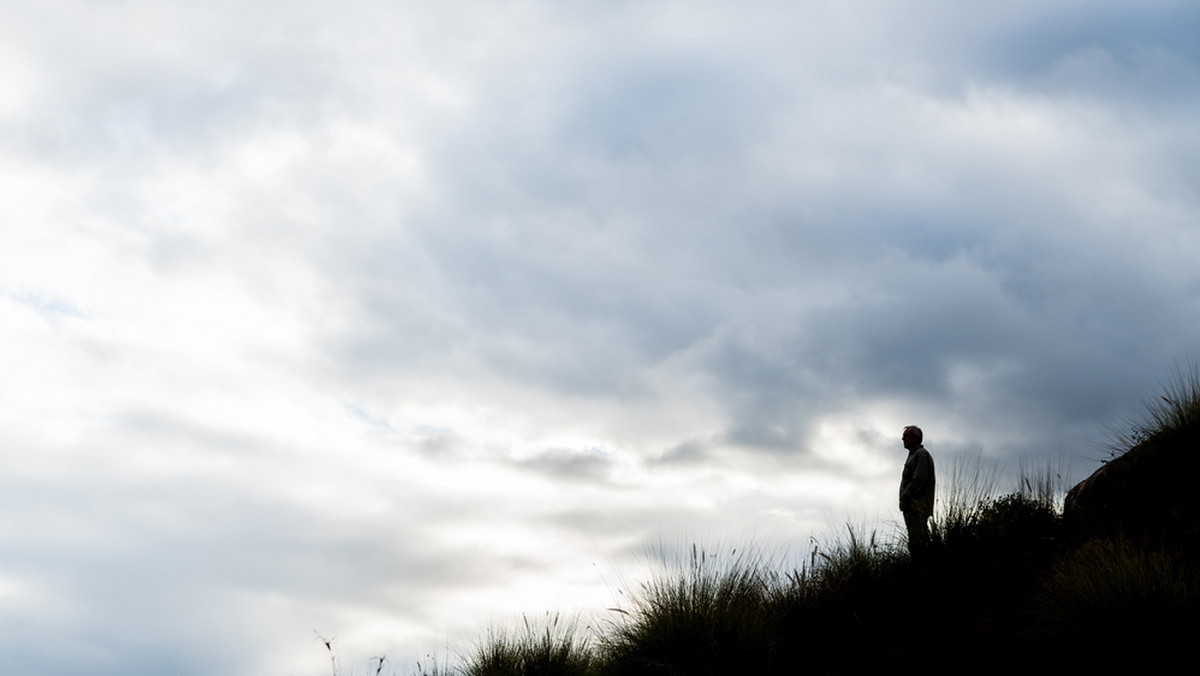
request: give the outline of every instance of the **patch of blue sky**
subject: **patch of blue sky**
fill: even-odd
[[[351,403],[347,403],[344,408],[355,417],[365,422],[374,428],[391,430],[392,428],[386,418],[372,414],[357,404]]]
[[[87,315],[75,304],[62,299],[30,291],[5,292],[7,297],[24,306],[33,310],[49,321],[56,321],[64,318],[77,319],[88,319]]]

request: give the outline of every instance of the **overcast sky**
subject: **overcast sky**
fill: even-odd
[[[614,607],[646,572],[654,549],[745,547],[800,551],[848,520],[893,533],[903,425],[921,424],[944,484],[956,459],[979,458],[1012,471],[1022,462],[1065,464],[1073,481],[1100,466],[1108,425],[1127,415],[1200,346],[1200,6],[1183,1],[571,2],[98,2],[6,0],[0,7],[0,672],[16,674],[329,674],[330,664],[313,631],[332,638],[345,670],[367,673],[376,654],[402,674],[430,653],[445,659],[521,613]]]

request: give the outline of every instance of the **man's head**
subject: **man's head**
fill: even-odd
[[[923,439],[923,434],[921,428],[914,426],[907,426],[902,433],[902,440],[903,444],[906,449],[913,449],[921,446]]]

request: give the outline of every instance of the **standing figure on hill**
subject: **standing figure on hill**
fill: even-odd
[[[908,457],[904,466],[899,493],[899,507],[903,514],[908,534],[908,545],[911,554],[915,557],[923,553],[929,541],[929,532],[928,521],[933,512],[935,489],[935,470],[931,454],[922,446],[923,436],[921,429],[915,426],[909,426],[904,429],[902,436],[903,445],[908,451]]]

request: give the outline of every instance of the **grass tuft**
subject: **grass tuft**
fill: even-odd
[[[984,463],[979,456],[966,460],[954,458],[947,476],[939,485],[939,498],[936,504],[931,533],[932,541],[937,545],[952,544],[972,532],[980,518],[983,510],[990,502],[996,493],[1000,472],[999,466]]]
[[[1115,663],[1137,663],[1150,671],[1176,667],[1181,659],[1190,658],[1190,647],[1194,641],[1200,615],[1200,576],[1194,564],[1164,551],[1149,549],[1120,538],[1093,540],[1063,558],[1030,605],[1030,621],[1026,630],[1034,651],[1051,656],[1051,666],[1069,666],[1075,669],[1106,668]]]
[[[1189,443],[1193,444],[1200,439],[1200,365],[1191,362],[1186,366],[1175,366],[1165,382],[1160,383],[1161,392],[1158,397],[1145,400],[1143,404],[1143,413],[1140,418],[1124,421],[1124,427],[1110,430],[1110,456],[1114,458],[1135,447],[1146,443],[1175,445]]]
[[[541,623],[530,623],[528,616],[523,616],[523,628],[516,633],[493,629],[487,641],[480,645],[462,670],[465,676],[586,676],[592,672],[594,656],[589,639],[582,635],[577,619],[564,619],[558,614],[547,614]]]
[[[682,564],[678,572],[657,577],[644,584],[633,600],[633,610],[614,623],[604,645],[606,655],[605,674],[729,673],[733,669],[758,667],[769,654],[773,623],[768,611],[768,600],[778,587],[778,577],[767,568],[759,556],[744,551],[740,554],[733,550],[728,558],[718,558],[693,545],[690,559]],[[678,649],[685,645],[691,647],[685,654]]]

